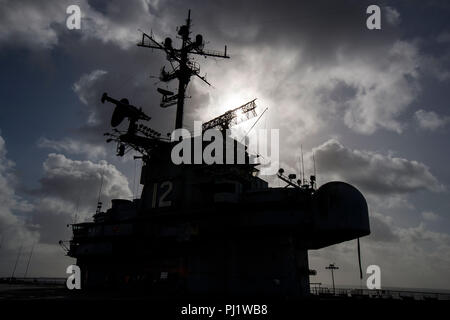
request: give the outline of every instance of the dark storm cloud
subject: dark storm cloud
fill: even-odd
[[[137,48],[136,44],[141,34],[138,29],[150,31],[150,27],[157,32],[165,28],[164,21],[156,19],[151,12],[154,4],[150,1],[134,1],[130,2],[116,1],[105,2],[99,1],[90,2],[83,0],[79,1],[43,1],[38,4],[32,1],[12,2],[1,12],[10,19],[4,23],[0,39],[0,46],[13,47],[28,47],[34,50],[54,48],[67,55],[76,63],[93,67],[81,77],[74,87],[84,105],[88,106],[83,110],[87,116],[87,123],[73,128],[76,132],[74,138],[89,143],[103,144],[102,134],[110,129],[109,122],[113,107],[100,104],[100,98],[104,91],[119,99],[125,97],[159,120],[156,129],[165,130],[173,128],[167,112],[161,112],[157,102],[160,98],[152,84],[157,81],[149,76],[158,75],[159,69],[163,65],[164,55],[156,53],[152,54],[149,50]],[[81,30],[70,31],[65,27],[66,7],[72,4],[80,5],[82,15]],[[39,144],[77,153],[83,146],[74,147],[81,142],[71,139],[59,140],[43,137]],[[30,27],[39,31],[34,33],[28,32]],[[97,81],[101,74],[96,75],[97,71],[106,75]],[[15,16],[15,23],[6,23]]]
[[[62,25],[65,21],[65,6],[63,1],[34,1],[30,0],[18,1],[12,1],[8,0],[1,3],[0,18],[0,46],[6,45],[9,46],[22,46],[30,48],[50,48],[58,44],[58,40],[59,36],[54,24]]]
[[[422,57],[413,43],[402,42],[394,13],[400,14],[394,8],[381,6],[383,10],[391,14],[389,21],[383,21],[383,32],[375,33],[368,31],[365,26],[367,2],[284,2],[280,4],[267,1],[257,2],[235,2],[231,1],[203,7],[197,1],[198,7],[193,12],[201,17],[195,27],[201,30],[207,30],[217,46],[222,43],[227,43],[233,59],[224,63],[226,67],[217,67],[208,62],[208,74],[217,74],[213,81],[222,92],[218,93],[212,92],[212,101],[216,103],[228,95],[246,95],[235,88],[245,88],[271,107],[277,109],[272,125],[294,137],[314,133],[335,120],[343,121],[348,127],[360,133],[371,134],[381,128],[401,133],[405,126],[397,120],[404,113],[420,92],[418,66]],[[289,147],[298,142],[288,138]],[[338,92],[346,87],[349,92]],[[239,71],[226,72],[226,68]],[[179,8],[176,3],[169,8]],[[225,88],[235,86],[229,90]]]
[[[205,71],[211,74],[210,80],[220,88],[216,93],[222,97],[228,94],[221,83],[239,82],[253,74],[254,93],[264,97],[265,92],[274,98],[268,103],[273,104],[277,101],[285,105],[286,117],[277,119],[276,126],[289,130],[295,124],[302,123],[300,130],[307,133],[323,126],[324,106],[334,101],[317,101],[312,97],[316,92],[327,88],[333,92],[332,86],[343,82],[358,92],[345,106],[343,111],[345,124],[359,132],[371,134],[380,127],[401,132],[402,126],[395,120],[406,108],[417,93],[413,83],[409,84],[403,77],[416,78],[414,67],[417,59],[414,46],[396,43],[399,30],[395,26],[400,15],[393,7],[381,6],[387,17],[383,22],[383,32],[369,32],[365,26],[367,1],[343,1],[339,2],[317,1],[285,1],[280,4],[269,1],[223,1],[206,4],[200,0],[189,3],[194,21],[194,34],[201,31],[212,47],[218,47],[227,42],[235,60],[226,66],[243,72],[238,79],[215,69],[210,70],[211,62],[206,63]],[[175,26],[184,22],[187,9],[185,1],[141,1],[125,2],[79,1],[83,14],[82,30],[77,33],[81,45],[74,46],[66,39],[77,37],[66,30],[56,27],[62,24],[60,14],[53,18],[46,13],[45,6],[33,6],[33,17],[39,22],[38,27],[52,34],[58,41],[48,42],[51,47],[59,43],[69,47],[72,55],[86,57],[90,59],[107,62],[88,71],[103,70],[109,75],[92,87],[92,96],[98,97],[102,90],[116,91],[119,96],[127,83],[126,93],[148,110],[148,101],[158,101],[150,82],[134,77],[146,68],[156,74],[162,64],[161,53],[148,50],[146,58],[132,49],[138,36],[137,28],[152,29],[160,40],[169,35],[173,35]],[[187,119],[193,118],[200,103],[196,94],[186,108]],[[359,69],[362,77],[361,81],[350,78],[341,69]],[[153,113],[161,118],[163,124],[172,114],[153,108]],[[322,79],[322,85],[314,84],[317,77],[322,77],[331,67],[328,78]],[[5,33],[13,37],[18,31],[5,25]],[[108,118],[104,112],[97,110],[97,114],[104,115],[96,126],[101,126]],[[381,74],[386,77],[387,87],[376,83]],[[83,128],[83,132],[93,131],[93,135],[99,133],[94,127]],[[89,100],[90,107],[99,109],[97,101]],[[291,116],[298,113],[309,114],[303,119]],[[383,97],[387,97],[392,105],[387,107]],[[11,5],[10,15],[19,10]],[[264,56],[253,56],[262,51]]]
[[[381,128],[401,133],[405,126],[398,120],[419,93],[417,66],[422,58],[415,44],[399,41],[401,33],[401,13],[392,5],[382,5],[383,32],[370,32],[365,28],[366,10],[369,1],[285,1],[279,4],[268,1],[221,1],[210,3],[193,1],[189,3],[194,21],[193,34],[202,33],[207,41],[207,48],[220,48],[226,43],[232,56],[231,61],[218,61],[197,57],[204,65],[201,72],[206,72],[214,88],[206,87],[197,79],[192,80],[188,94],[193,97],[186,102],[185,125],[192,128],[192,120],[207,120],[227,110],[221,104],[233,95],[230,104],[238,105],[255,96],[275,110],[271,126],[279,128],[290,137],[310,135],[325,127],[328,122],[339,121],[359,133],[372,134]],[[51,46],[59,46],[76,62],[90,67],[75,85],[77,92],[85,105],[87,123],[81,124],[72,140],[46,138],[62,149],[74,151],[73,146],[84,141],[89,145],[103,143],[102,134],[108,130],[112,106],[102,105],[98,99],[104,91],[117,98],[126,97],[153,117],[149,125],[164,132],[173,130],[174,110],[163,110],[158,107],[159,96],[156,92],[155,80],[147,77],[151,75],[157,76],[164,61],[164,53],[136,47],[140,28],[147,32],[151,29],[159,40],[174,35],[176,26],[184,23],[188,7],[184,1],[78,1],[83,13],[82,30],[75,32],[66,31],[61,15],[48,15],[44,8],[50,6],[50,0],[41,6],[32,5],[37,28],[48,33],[33,35]],[[12,38],[21,31],[5,25],[5,34]],[[299,143],[297,138],[287,138],[288,149]],[[8,9],[11,15],[19,11],[14,5]],[[92,78],[97,72],[105,72],[100,76]],[[32,6],[27,1],[21,7]],[[177,89],[171,84],[168,89]]]
[[[367,37],[368,33],[365,24],[367,16],[365,12],[371,1],[341,1],[337,2],[323,1],[284,1],[280,2],[266,1],[241,1],[219,1],[206,5],[204,1],[191,1],[188,6],[191,10],[197,30],[206,29],[209,35],[222,40],[227,40],[243,45],[256,45],[263,43],[275,45],[285,42],[290,42],[294,46],[304,45],[311,48],[315,54],[324,55],[329,54],[331,50],[343,43],[354,46],[359,46],[358,42],[365,44],[374,41]],[[185,19],[187,11],[186,3],[182,1],[163,1],[158,7],[161,16],[170,15],[179,20]],[[387,32],[377,39],[381,39],[392,34],[391,24],[384,19],[383,24]],[[388,8],[380,4],[384,11]],[[389,13],[396,9],[390,8]],[[350,43],[350,39],[355,40]]]
[[[0,13],[1,20],[0,45],[16,47],[25,47],[38,50],[52,48],[58,45],[63,37],[74,37],[79,36],[83,39],[93,38],[104,43],[112,42],[124,49],[130,47],[134,41],[130,36],[130,32],[135,32],[137,28],[142,27],[146,22],[151,21],[149,10],[152,2],[140,0],[127,2],[119,1],[112,1],[107,4],[104,11],[98,11],[85,0],[60,0],[56,1],[52,0],[35,1],[29,0],[18,1],[4,0],[2,4],[2,9]],[[82,15],[81,31],[71,31],[66,28],[66,20],[68,16],[66,10],[69,5],[79,5]]]

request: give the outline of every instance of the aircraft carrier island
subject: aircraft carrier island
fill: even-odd
[[[116,100],[106,93],[98,99],[115,106],[111,120],[112,132],[106,134],[109,142],[117,142],[117,156],[122,156],[131,149],[137,151],[143,163],[140,182],[143,186],[141,197],[132,201],[124,199],[113,199],[109,209],[103,211],[100,203],[92,221],[72,224],[73,237],[70,241],[67,254],[75,259],[81,271],[82,291],[97,288],[140,288],[163,295],[236,296],[303,297],[309,295],[309,279],[308,250],[318,249],[368,235],[370,231],[367,204],[363,195],[354,187],[344,182],[334,181],[326,183],[317,188],[314,175],[307,180],[288,175],[281,168],[276,175],[286,185],[282,187],[271,187],[261,178],[259,166],[244,144],[228,136],[229,128],[238,122],[238,114],[248,118],[256,116],[256,101],[251,101],[203,124],[200,136],[183,140],[167,138],[147,125],[152,120],[139,108],[132,105],[132,98]],[[200,73],[199,65],[190,57],[195,55],[207,57],[228,58],[227,51],[219,52],[205,49],[203,37],[199,35],[191,38],[191,21],[189,13],[186,23],[177,29],[182,43],[179,49],[174,48],[170,37],[159,43],[152,35],[143,33],[139,46],[163,51],[171,65],[172,71],[161,70],[160,81],[178,81],[178,93],[158,88],[162,96],[160,107],[176,106],[175,129],[182,129],[185,91],[192,76],[208,83]],[[202,140],[200,147],[203,151],[207,146],[201,137],[209,130],[218,130],[223,136],[223,154],[234,160],[243,159],[227,164],[204,161],[175,164],[171,156],[174,147],[179,143],[195,145],[197,137]],[[127,130],[120,131],[117,126],[127,120]]]

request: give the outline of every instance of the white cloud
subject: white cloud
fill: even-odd
[[[410,104],[415,98],[419,91],[418,84],[413,80],[418,78],[417,67],[419,57],[415,46],[406,42],[396,41],[382,59],[388,64],[382,69],[376,70],[377,65],[360,65],[358,69],[354,66],[338,71],[336,77],[342,79],[357,89],[357,93],[354,98],[348,102],[348,106],[345,110],[344,121],[348,127],[353,129],[358,132],[366,134],[374,133],[379,128],[383,128],[401,133],[403,129],[403,125],[396,119]],[[407,81],[408,77],[411,81]]]
[[[394,233],[393,226],[393,221],[392,217],[388,216],[375,212],[370,215],[370,225],[371,233],[368,238],[372,241],[385,242],[394,242],[399,240],[398,235]]]
[[[66,225],[75,221],[79,222],[91,220],[96,208],[98,199],[103,203],[103,209],[109,208],[111,200],[117,198],[131,198],[131,192],[126,177],[113,165],[103,160],[97,162],[73,160],[63,155],[50,153],[43,164],[44,171],[39,187],[29,192],[34,198],[33,223],[41,235],[41,244],[56,244],[60,240],[68,240],[71,235]]]
[[[85,5],[86,9],[83,15],[83,37],[97,39],[104,42],[111,42],[116,44],[123,49],[135,46],[138,38],[137,30],[140,28],[146,28],[150,22],[153,22],[154,28],[157,28],[154,22],[158,22],[154,17],[150,9],[154,2],[143,0],[125,2],[121,1],[109,1],[106,7],[106,14],[100,13],[89,6],[88,1]]]
[[[433,111],[427,111],[420,109],[415,112],[415,118],[420,128],[426,130],[433,131],[443,127],[450,123],[450,116],[441,116],[436,113]]]
[[[78,96],[80,100],[83,104],[87,105],[89,100],[93,98],[90,94],[89,96],[90,91],[89,88],[90,88],[96,83],[98,79],[107,74],[107,71],[103,70],[94,70],[90,72],[90,73],[82,75],[80,79],[76,82],[74,83],[73,88],[74,92],[77,93]],[[98,97],[94,97],[97,98],[98,100]]]
[[[70,154],[80,154],[85,155],[91,159],[96,159],[106,156],[106,150],[104,146],[93,144],[86,142],[75,140],[71,138],[65,138],[61,140],[51,140],[43,137],[38,140],[38,146],[42,148],[48,148],[53,149],[59,152],[66,152]]]
[[[371,235],[361,239],[361,250],[364,278],[363,285],[368,276],[365,272],[367,266],[374,264],[380,266],[382,278],[381,282],[382,288],[390,287],[405,288],[423,288],[448,289],[450,285],[450,238],[448,234],[431,231],[422,223],[417,226],[409,227],[401,227],[394,223],[392,218],[376,213],[370,217]],[[337,283],[358,286],[359,284],[359,276],[356,247],[356,241],[350,241],[315,251],[310,251],[310,268],[318,269],[318,275],[314,282],[321,282],[325,285],[330,285],[329,275],[324,268],[329,262],[335,262],[340,268],[337,278]]]
[[[388,23],[394,26],[399,24],[400,22],[400,13],[396,9],[392,7],[387,6],[385,7],[384,8],[384,12],[381,14],[384,14]]]
[[[126,177],[113,165],[103,160],[97,163],[87,160],[84,161],[72,160],[61,154],[50,153],[43,164],[44,172],[43,176],[40,180],[41,187],[33,192],[45,197],[56,198],[74,203],[80,198],[85,206],[95,207],[101,184],[102,184],[101,194],[101,198],[104,202],[114,198],[129,198],[131,194]]]
[[[29,0],[22,1],[12,0],[2,0],[0,3],[2,7],[0,14],[0,45],[5,44],[30,48],[51,48],[57,45],[63,35],[69,35],[71,32],[76,35],[80,35],[83,39],[95,39],[105,43],[112,42],[124,50],[135,45],[137,37],[137,29],[146,27],[150,22],[154,20],[150,8],[157,6],[157,2],[144,0],[132,1],[109,1],[106,6],[105,14],[96,10],[87,0],[79,0],[75,2],[68,0],[60,0],[56,1],[50,0],[37,1]],[[66,20],[68,16],[66,12],[67,7],[74,4],[79,5],[81,12],[81,30],[69,31],[66,26]]]
[[[233,56],[232,67],[224,72],[222,63],[211,68],[214,61],[208,61],[207,71],[220,76],[214,78],[214,85],[222,89],[210,94],[210,106],[225,111],[223,103],[242,103],[257,96],[261,103],[270,106],[278,115],[274,122],[275,127],[284,127],[295,136],[316,132],[325,126],[332,117],[341,118],[349,128],[363,134],[371,134],[381,128],[402,133],[403,125],[398,119],[417,95],[419,89],[416,81],[418,77],[416,70],[420,59],[416,46],[409,42],[388,40],[380,45],[374,53],[367,51],[359,55],[354,54],[362,48],[342,46],[331,37],[318,32],[316,22],[309,26],[334,47],[327,49],[331,63],[323,63],[311,55],[309,41],[305,46],[289,39],[288,45],[260,45],[258,33],[265,33],[255,23],[247,24],[246,36],[255,40],[256,46],[248,47],[242,44],[241,40],[220,31],[220,35],[236,40],[235,52],[241,53]],[[85,39],[96,39],[106,43],[112,42],[125,50],[135,45],[138,28],[151,25],[156,34],[162,36],[171,30],[170,11],[166,20],[152,14],[162,5],[157,1],[141,1],[109,1],[101,11],[97,10],[86,1],[79,1],[83,16],[80,36]],[[33,33],[27,34],[27,40],[19,43],[25,45],[32,41],[43,41],[48,46],[56,45],[58,37],[71,33],[65,29],[66,8],[70,1],[60,1],[57,6],[49,0],[38,4],[30,1],[10,6],[5,11],[8,15],[32,8],[34,20],[45,21],[32,29],[48,31],[51,36],[41,37]],[[332,98],[343,83],[351,92],[339,102]],[[394,8],[386,7],[388,19],[393,23],[399,21],[399,12]],[[105,72],[99,70],[86,76],[92,77],[80,80],[79,86],[86,86],[83,82],[93,82]],[[17,31],[7,24],[3,29],[8,39],[15,39]],[[75,85],[76,91],[84,103],[89,100]],[[22,17],[18,17],[13,25],[27,25]],[[222,30],[221,23],[222,19],[218,19],[218,25],[210,32],[217,32],[216,27]],[[311,5],[313,12],[317,13],[315,6]]]
[[[45,48],[50,48],[54,46],[58,43],[58,33],[54,26],[65,23],[66,15],[66,7],[63,1],[25,1],[3,0],[0,3],[2,9],[0,12],[0,44],[5,43],[16,45],[22,45],[33,49],[42,47]]]
[[[425,164],[412,160],[385,155],[371,151],[359,150],[353,150],[345,147],[337,140],[331,139],[314,149],[317,168],[321,176],[323,175],[329,179],[341,179],[352,183],[366,192],[376,195],[393,195],[404,194],[421,190],[437,191],[441,191],[445,189]]]
[[[409,241],[414,242],[426,242],[430,241],[438,244],[442,246],[449,246],[450,242],[450,236],[447,234],[432,231],[427,229],[424,223],[420,223],[417,227],[404,228],[400,228],[397,232],[405,241],[405,242]],[[450,258],[450,250],[446,255],[447,258]]]
[[[349,128],[361,134],[372,134],[381,128],[399,133],[403,132],[404,124],[398,119],[415,99],[420,91],[418,82],[419,74],[417,70],[420,60],[417,47],[410,42],[398,41],[384,46],[385,50],[374,59],[369,55],[354,56],[352,53],[337,49],[331,63],[309,63],[301,47],[255,47],[241,48],[239,55],[234,57],[234,61],[226,62],[229,66],[207,63],[208,73],[218,75],[214,77],[215,84],[220,90],[211,91],[204,85],[201,90],[209,93],[210,110],[214,110],[214,116],[232,107],[256,97],[260,105],[270,107],[272,112],[271,127],[280,128],[287,132],[292,144],[298,144],[298,137],[317,133],[335,120],[342,121]],[[212,112],[203,112],[202,117],[213,116]]]
[[[439,50],[439,54],[431,55],[422,55],[420,63],[420,69],[422,73],[429,75],[437,79],[442,82],[444,82],[450,79],[450,72],[448,66],[450,62],[450,54],[445,52],[445,48],[443,51]]]
[[[15,190],[16,180],[14,173],[14,163],[6,157],[7,153],[4,140],[0,135],[0,233],[3,248],[9,250],[16,250],[22,244],[26,246],[38,240],[39,236],[37,232],[32,231],[28,228],[29,220],[27,216],[33,208],[31,204],[16,194]]]
[[[16,193],[15,188],[17,184],[16,178],[14,175],[14,163],[6,157],[5,140],[0,135],[0,242],[1,246],[0,253],[0,276],[11,276],[17,258],[17,267],[14,275],[17,277],[23,277],[28,262],[28,258],[32,247],[34,246],[34,250],[29,270],[28,271],[28,276],[64,276],[65,268],[74,261],[66,257],[63,251],[55,241],[53,244],[41,244],[42,236],[39,226],[33,225],[32,222],[37,209],[46,210],[50,207],[40,208],[37,203],[30,203],[26,201]],[[21,247],[21,256],[18,255]]]
[[[431,211],[425,211],[421,214],[424,220],[425,219],[427,221],[435,221],[439,220],[440,216],[435,213]]]
[[[27,204],[15,194],[8,177],[12,163],[4,158],[4,142],[0,137],[0,233],[3,241],[0,253],[0,276],[9,276],[16,259],[19,247],[23,244],[23,250],[17,267],[16,276],[23,275],[27,262],[24,257],[28,255],[34,242],[35,248],[29,275],[34,276],[65,276],[65,270],[68,265],[73,263],[73,259],[66,257],[64,251],[58,244],[58,240],[69,240],[71,236],[70,228],[66,224],[73,223],[76,214],[77,222],[90,220],[95,211],[101,183],[103,175],[103,184],[100,199],[104,204],[104,208],[108,208],[112,198],[127,198],[131,195],[126,178],[112,165],[104,161],[95,162],[87,161],[76,161],[59,154],[49,154],[43,166],[44,172],[38,189],[31,191],[30,195],[35,197],[31,205]],[[15,213],[26,209],[31,216],[29,221],[25,221]]]
[[[329,19],[290,19],[294,23],[278,29],[278,23],[260,23],[272,18],[271,5],[268,0],[265,9],[250,19],[240,15],[232,3],[227,6],[231,13],[219,19],[212,15],[197,16],[199,27],[203,19],[209,22],[206,28],[195,30],[199,32],[208,31],[205,35],[225,33],[225,38],[237,40],[229,45],[233,59],[218,63],[211,59],[203,66],[216,89],[197,87],[210,109],[196,115],[205,120],[255,97],[261,107],[270,106],[269,127],[280,128],[287,134],[283,146],[292,154],[292,146],[299,147],[299,141],[315,133],[321,133],[338,121],[357,133],[372,134],[379,130],[388,130],[400,133],[404,127],[401,117],[420,92],[418,66],[423,70],[428,68],[415,43],[386,39],[372,47],[366,33],[361,36],[354,30],[361,30],[330,10]],[[151,28],[161,37],[173,33],[173,21],[182,22],[168,12],[159,11],[155,16],[150,9],[159,6],[158,2],[138,1],[128,2],[110,1],[101,12],[93,9],[87,1],[79,1],[83,13],[82,30],[70,32],[65,29],[66,8],[70,1],[3,1],[0,16],[0,44],[19,45],[28,48],[51,48],[59,44],[61,37],[74,35],[83,39],[115,44],[117,51],[134,47],[138,28]],[[40,197],[35,204],[40,210],[38,222],[47,243],[58,241],[60,227],[70,220],[80,198],[79,216],[89,218],[94,210],[101,177],[99,173],[105,168],[105,188],[102,199],[105,204],[112,197],[130,195],[124,176],[105,162],[75,161],[62,155],[52,154],[46,159],[41,187],[36,192]],[[319,168],[322,181],[325,176],[353,181],[364,189],[393,203],[404,201],[401,195],[418,190],[443,190],[442,186],[423,163],[362,150],[352,150],[332,142],[321,146],[325,155],[331,157],[325,169]],[[138,85],[127,75],[142,72],[142,63],[136,59],[135,67],[119,59],[109,71],[96,70],[83,76],[73,87],[89,113],[88,125],[99,125],[93,135],[99,136],[108,129],[112,109],[99,104],[100,94],[107,90],[114,97],[128,97],[134,102],[152,103],[158,99],[149,99],[149,82],[147,73]],[[415,241],[446,241],[445,237],[431,233],[421,226],[400,232],[393,226],[393,218],[374,213],[372,217],[373,238],[371,243],[374,262],[388,260],[397,263],[397,257],[403,258],[397,264],[421,266],[415,273],[407,272],[411,279],[420,278],[422,271],[439,266],[424,267],[432,251],[415,250]],[[41,143],[58,151],[95,157],[102,154],[101,147],[67,138],[62,140],[46,140]],[[9,186],[1,188],[5,195],[0,212],[15,224],[13,209],[30,206],[15,195],[14,189]],[[388,8],[387,23],[399,24],[400,16],[396,9]],[[46,259],[49,266],[54,263],[53,259],[58,253],[55,247],[45,247]],[[224,32],[222,27],[230,24],[229,17],[234,17],[243,27]],[[386,267],[388,277],[402,276],[401,266]],[[198,96],[194,95],[193,100],[188,100],[186,116],[197,106]],[[11,168],[3,170],[0,176],[11,181]],[[302,11],[286,8],[278,15],[281,21],[289,11]],[[216,25],[203,17],[209,17],[223,25],[216,30]],[[170,122],[150,114],[161,123]],[[276,6],[272,10],[282,10],[284,6]],[[333,26],[333,33],[323,26]],[[439,70],[447,70],[434,62]],[[347,255],[347,262],[356,257]],[[440,39],[446,42],[448,37],[444,35]],[[444,246],[436,252],[442,254]],[[101,54],[86,48],[90,53]],[[202,11],[201,5],[194,13]],[[245,30],[242,35],[235,30]],[[394,248],[386,244],[396,243]],[[448,267],[448,261],[440,266]],[[133,59],[141,56],[132,54]],[[158,112],[158,106],[151,111]]]

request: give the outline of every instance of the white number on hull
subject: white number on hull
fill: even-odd
[[[170,181],[163,181],[158,188],[158,183],[154,183],[153,186],[152,204],[152,208],[161,207],[167,207],[172,205],[172,201],[170,200],[165,200],[170,194],[173,188],[173,183]],[[164,190],[162,194],[159,198],[159,201],[157,201],[158,196],[158,192],[159,188]]]

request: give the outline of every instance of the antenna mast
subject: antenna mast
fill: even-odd
[[[10,280],[11,278],[11,281],[14,277],[17,266],[22,252],[23,244],[23,240],[20,247],[20,248],[18,252],[18,253],[14,266]]]
[[[302,184],[306,183],[305,182],[304,175],[304,164],[303,157],[302,144],[301,146],[301,156],[302,172]]]
[[[315,154],[314,150],[312,155],[313,157],[313,162],[314,178],[314,183],[313,187],[317,185],[316,183],[317,179],[316,170],[315,155]]]
[[[335,263],[331,264],[324,269],[327,269],[331,271],[332,278],[333,290],[333,295],[335,295],[335,287],[334,274],[334,270],[338,270],[340,268],[334,265],[336,264],[333,264]]]
[[[205,50],[203,38],[200,34],[196,35],[195,41],[191,41],[190,35],[191,31],[191,26],[190,9],[186,23],[178,28],[178,35],[181,36],[182,44],[181,49],[176,49],[172,47],[172,38],[166,38],[164,42],[160,43],[153,38],[153,35],[149,35],[145,33],[142,34],[142,41],[137,46],[162,50],[167,54],[167,59],[170,63],[172,67],[172,71],[166,71],[164,66],[161,71],[160,80],[164,82],[168,82],[174,79],[179,79],[178,92],[175,94],[167,90],[158,88],[158,92],[162,94],[162,100],[160,106],[165,108],[177,104],[175,129],[183,128],[183,119],[185,92],[190,80],[190,76],[196,76],[209,85],[210,84],[205,77],[200,75],[200,68],[199,64],[191,60],[189,56],[191,54],[201,55],[205,57],[209,57],[229,58],[226,51],[226,45],[223,53],[217,51]],[[179,63],[177,66],[172,65],[174,61]]]
[[[28,271],[30,264],[34,249],[35,245],[35,243],[33,243],[30,253],[27,264],[26,270],[24,276],[24,278],[26,278],[28,273]]]
[[[100,213],[102,205],[102,202],[100,201],[103,184],[104,176],[104,169],[102,170],[101,181],[99,191],[97,205],[96,213]]]
[[[316,176],[316,172],[315,157],[315,153],[313,150],[313,162],[314,176]]]

